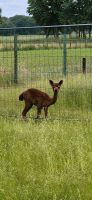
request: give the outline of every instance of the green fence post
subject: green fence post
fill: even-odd
[[[14,30],[14,83],[18,84],[16,83],[18,83],[18,62],[17,49],[17,37],[16,30]]]
[[[64,41],[63,45],[64,43],[63,50],[63,73],[66,77],[67,71],[67,50],[66,45],[67,41],[66,34],[66,27],[64,27]]]

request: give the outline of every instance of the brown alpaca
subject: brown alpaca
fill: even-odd
[[[61,84],[63,84],[63,80],[62,79],[59,83],[55,83],[51,80],[49,80],[50,84],[52,87],[54,93],[53,97],[51,97],[47,94],[46,93],[34,88],[31,88],[25,91],[21,94],[20,93],[19,100],[22,101],[24,100],[25,102],[25,109],[24,107],[22,114],[22,116],[25,120],[27,112],[31,109],[33,105],[37,106],[37,118],[39,118],[41,113],[41,111],[44,107],[45,117],[46,118],[47,118],[48,112],[48,107],[54,104],[55,104],[55,103],[57,100],[58,94]]]

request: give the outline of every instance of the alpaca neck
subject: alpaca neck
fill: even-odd
[[[54,94],[52,98],[51,99],[51,105],[54,104],[55,104],[56,100],[57,102],[58,92],[56,91],[54,91]]]

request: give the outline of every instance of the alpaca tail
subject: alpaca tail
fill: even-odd
[[[19,95],[19,100],[21,101],[25,100],[24,99],[23,93]]]

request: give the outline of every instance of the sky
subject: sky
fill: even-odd
[[[11,17],[15,15],[28,15],[27,10],[26,12],[28,4],[28,2],[27,4],[28,0],[0,0],[0,7],[2,10],[2,16],[9,17]]]

